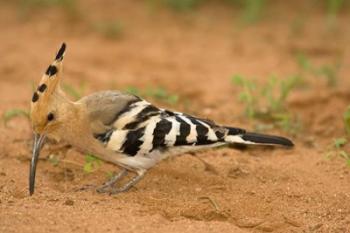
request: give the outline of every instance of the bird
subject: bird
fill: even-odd
[[[232,144],[266,145],[290,148],[294,146],[292,141],[284,137],[250,132],[242,128],[221,125],[210,120],[175,111],[160,108],[133,94],[110,90],[93,93],[73,102],[61,88],[63,61],[67,45],[63,42],[53,61],[48,67],[32,97],[30,115],[34,138],[31,162],[29,172],[29,192],[31,196],[34,192],[36,169],[40,152],[47,138],[57,141],[63,141],[83,152],[92,154],[107,162],[117,165],[122,170],[95,190],[100,193],[116,194],[127,191],[143,178],[147,171],[166,158],[198,150]],[[130,172],[136,174],[123,185],[117,185],[118,181],[126,176]]]

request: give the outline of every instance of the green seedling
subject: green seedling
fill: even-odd
[[[349,165],[350,167],[350,154],[344,150],[344,148],[347,144],[348,142],[348,138],[350,135],[350,105],[346,110],[343,115],[344,127],[347,134],[347,137],[342,137],[334,139],[332,145],[331,144],[328,154],[327,152],[327,157],[331,157],[333,155],[337,155],[342,157],[347,160],[346,161],[347,165]]]
[[[88,154],[86,155],[85,156],[85,163],[83,167],[84,172],[89,173],[91,173],[97,170],[102,164],[102,160],[101,160],[93,155],[89,154]]]
[[[7,125],[7,123],[14,118],[19,117],[26,117],[24,118],[29,119],[30,117],[30,115],[28,111],[21,109],[11,109],[6,111],[5,111],[2,118],[6,127]]]
[[[339,149],[345,146],[347,142],[347,139],[345,138],[336,138],[338,139],[334,139],[333,144],[333,145],[335,149]]]
[[[242,16],[245,22],[250,23],[254,23],[258,21],[261,17],[263,8],[264,8],[265,2],[264,0],[246,0],[244,1],[243,2],[244,6],[243,11],[243,16]]]
[[[344,0],[326,0],[327,11],[328,15],[337,15],[340,9],[341,9],[345,2]]]
[[[283,80],[276,79],[276,76],[271,76],[266,84],[258,86],[252,81],[242,77],[243,76],[235,75],[231,80],[234,84],[239,86],[244,89],[239,93],[239,100],[245,103],[246,107],[245,112],[247,116],[252,117],[258,117],[264,118],[264,116],[270,117],[270,115],[282,113],[285,111],[286,100],[289,95],[294,88],[298,85],[300,77],[298,76],[290,76]],[[262,102],[264,102],[265,106],[261,106]]]
[[[158,87],[154,88],[150,88],[146,90],[146,96],[149,96],[161,101],[165,102],[169,104],[173,105],[177,103],[179,98],[178,95],[172,94],[171,95],[168,91],[161,87]]]
[[[346,163],[349,167],[350,165],[350,156],[348,152],[342,150],[342,151],[339,152],[339,155],[346,160]]]
[[[327,18],[328,22],[328,26],[332,28],[335,25],[337,18],[339,12],[344,5],[345,1],[343,0],[325,0],[326,2]]]
[[[48,161],[54,166],[58,166],[60,162],[59,158],[55,155],[54,154],[50,154],[48,158]]]
[[[175,105],[178,101],[179,100],[179,96],[174,94],[169,93],[167,90],[161,87],[151,87],[144,89],[146,90],[141,90],[135,87],[131,86],[130,86],[126,88],[126,92],[127,92],[131,94],[147,98],[148,97],[171,105]]]
[[[106,176],[109,180],[110,179],[114,176],[113,172],[108,171],[106,172]]]
[[[334,139],[332,144],[330,147],[330,148],[326,154],[326,158],[330,158],[334,156],[339,156],[345,159],[348,166],[350,166],[350,154],[344,150],[344,148],[348,142],[349,141],[345,138],[338,138]]]
[[[294,116],[289,113],[284,113],[286,114],[277,114],[274,116],[275,118],[274,122],[277,127],[291,134],[292,135],[297,135],[302,129],[302,123],[300,119],[295,116]]]
[[[297,53],[296,56],[296,61],[301,70],[306,71],[313,71],[313,66],[310,61],[304,53]]]
[[[118,39],[122,36],[123,30],[124,29],[123,25],[120,21],[116,20],[114,21],[108,21],[100,22],[96,23],[93,25],[95,30],[107,38],[112,39]]]
[[[72,86],[68,84],[63,84],[62,89],[63,87],[63,90],[67,93],[73,98],[76,100],[80,99],[83,95],[86,89],[86,85],[84,84],[80,85],[79,89],[77,89]]]
[[[254,23],[261,19],[263,10],[265,7],[267,1],[265,0],[226,0],[226,1],[239,8],[240,8],[241,13],[240,13],[242,21],[245,23]]]
[[[301,76],[302,75],[310,75],[323,78],[327,81],[327,85],[331,87],[335,87],[337,85],[338,77],[338,73],[340,68],[340,64],[341,63],[337,62],[333,64],[326,64],[319,66],[315,66],[315,65],[311,63],[310,59],[307,58],[305,54],[299,52],[296,56],[296,60],[299,67],[302,72]]]
[[[126,88],[125,91],[133,95],[140,96],[141,96],[141,90],[139,88],[132,86],[130,86]]]
[[[347,134],[350,136],[350,107],[349,105],[344,113],[343,117],[345,129]]]
[[[337,77],[339,68],[339,64],[335,64],[337,65],[323,65],[319,68],[317,72],[319,76],[324,77],[327,81],[328,86],[335,87],[337,83]]]
[[[299,36],[304,32],[305,24],[306,20],[307,22],[307,18],[308,14],[304,12],[300,12],[298,16],[297,15],[293,21],[292,21],[290,25],[291,35],[295,36]]]
[[[300,121],[297,121],[286,109],[286,100],[293,89],[297,87],[300,81],[300,76],[291,76],[282,80],[278,79],[274,76],[271,76],[266,84],[258,86],[256,83],[239,75],[234,75],[231,80],[234,84],[242,88],[242,90],[239,94],[239,100],[245,104],[245,115],[251,118],[259,119],[267,122],[274,123],[272,125],[291,133],[295,133],[300,130],[301,126]],[[264,127],[260,127],[261,131]]]
[[[29,12],[38,9],[48,8],[53,7],[57,7],[62,8],[69,17],[70,19],[75,20],[80,16],[79,8],[76,0],[20,0],[19,2],[19,6],[20,14],[22,18],[26,18],[27,17]]]
[[[241,102],[245,103],[245,113],[248,117],[253,118],[257,115],[258,109],[258,96],[254,95],[256,87],[255,83],[239,75],[234,75],[231,80],[234,84],[243,88],[243,90],[239,93],[239,97],[238,97]]]
[[[162,3],[166,6],[176,11],[178,11],[183,12],[192,10],[202,2],[204,0],[161,0]]]

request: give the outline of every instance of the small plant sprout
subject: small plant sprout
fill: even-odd
[[[123,25],[120,21],[116,20],[112,21],[105,21],[96,23],[93,25],[95,30],[107,38],[112,39],[118,39],[122,36],[123,30],[124,29]]]
[[[246,79],[239,75],[234,75],[231,80],[235,85],[239,86],[244,89],[239,93],[239,97],[238,97],[241,102],[245,103],[245,115],[251,118],[253,118],[257,115],[258,107],[258,99],[256,95],[254,95],[254,94],[256,87],[255,83],[247,79]]]
[[[333,144],[336,149],[339,149],[345,146],[347,142],[347,139],[345,138],[338,138],[334,139],[334,140]]]
[[[91,173],[95,171],[102,165],[102,161],[98,158],[93,155],[89,154],[88,154],[86,155],[85,156],[85,163],[83,168],[84,172],[89,173]]]
[[[347,145],[348,141],[346,138],[340,137],[342,138],[338,138],[334,139],[332,144],[326,155],[327,158],[330,158],[335,156],[339,156],[345,159],[348,166],[350,166],[350,154],[346,151],[345,151],[344,147]]]
[[[265,0],[226,0],[234,6],[239,8],[240,12],[241,21],[248,24],[252,23],[256,23],[257,21],[261,19],[263,10],[265,8],[266,2]]]
[[[285,79],[278,79],[274,76],[270,77],[266,84],[257,86],[256,83],[239,75],[233,76],[231,81],[236,85],[242,88],[242,90],[239,94],[239,100],[245,104],[245,115],[251,118],[256,118],[268,122],[273,123],[273,125],[291,133],[295,133],[300,130],[301,126],[299,121],[286,110],[286,100],[292,91],[300,82],[300,76],[290,76]],[[265,128],[270,128],[270,126],[259,124],[258,129],[262,130]]]
[[[176,11],[180,11],[181,12],[193,10],[199,3],[203,1],[204,0],[162,0],[163,4],[164,4],[170,8]]]
[[[265,0],[244,0],[246,1],[242,1],[244,5],[243,12],[243,16],[242,16],[245,22],[250,23],[254,23],[258,21],[261,17],[263,8],[264,8],[265,2]]]
[[[24,18],[28,16],[29,12],[32,11],[39,9],[44,9],[53,7],[62,8],[67,15],[71,20],[75,20],[79,18],[81,13],[79,10],[79,8],[78,4],[76,0],[20,0],[19,2],[19,6],[20,16]]]
[[[126,88],[125,91],[131,94],[136,95],[141,95],[141,90],[139,88],[132,86],[130,86]]]
[[[339,155],[346,160],[346,163],[349,167],[350,165],[350,157],[349,153],[343,150],[339,152]]]
[[[326,0],[326,6],[328,22],[328,26],[331,28],[334,27],[337,19],[338,14],[342,7],[344,6],[345,0]]]
[[[163,101],[167,103],[172,105],[176,104],[179,98],[178,96],[179,95],[171,94],[165,89],[161,87],[157,87],[155,88],[151,88],[147,90],[146,91],[146,96],[149,96],[161,101]]]
[[[343,117],[345,129],[348,136],[349,135],[350,137],[350,107],[349,105],[344,113]]]
[[[317,77],[324,78],[326,81],[328,86],[333,87],[337,85],[338,78],[338,74],[340,67],[340,62],[336,62],[333,64],[324,64],[320,66],[315,66],[306,55],[302,53],[298,53],[296,56],[296,60],[299,67],[302,72],[301,76],[302,75],[309,75]]]
[[[336,155],[341,157],[345,159],[348,166],[350,166],[350,154],[343,148],[347,146],[348,142],[348,138],[350,135],[350,105],[346,110],[343,115],[344,127],[347,135],[346,136],[334,139],[332,144],[327,154],[327,157],[330,157]]]
[[[68,94],[75,100],[76,100],[80,99],[83,95],[86,89],[86,86],[84,82],[83,85],[82,83],[78,89],[68,84],[63,84],[62,87],[64,91]]]
[[[3,117],[3,121],[5,125],[6,126],[8,122],[14,118],[19,117],[26,117],[24,118],[29,119],[29,112],[25,110],[16,108],[12,109],[10,109],[4,112]]]
[[[167,104],[174,105],[178,102],[179,98],[179,96],[178,95],[169,93],[167,90],[162,87],[151,87],[147,88],[144,90],[140,90],[139,88],[131,86],[130,86],[126,88],[126,92],[127,92],[131,94],[141,96],[147,98],[147,97],[163,102]]]
[[[50,154],[48,157],[48,161],[54,166],[58,166],[60,162],[59,158],[55,155],[54,154]]]

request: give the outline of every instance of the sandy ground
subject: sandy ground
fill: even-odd
[[[271,74],[283,75],[293,73],[297,68],[294,57],[295,51],[303,51],[317,63],[331,62],[340,55],[342,64],[339,74],[339,86],[331,89],[321,80],[308,89],[295,92],[288,99],[288,106],[292,112],[300,117],[304,125],[303,132],[293,137],[296,147],[291,150],[263,148],[249,148],[244,151],[226,147],[195,154],[211,165],[210,170],[195,157],[188,154],[164,161],[150,171],[142,181],[129,192],[113,196],[98,194],[93,189],[81,190],[84,185],[99,185],[107,179],[107,172],[117,171],[117,167],[105,163],[95,172],[89,174],[83,171],[84,156],[72,148],[59,148],[55,145],[45,146],[38,166],[36,192],[31,198],[28,194],[28,170],[31,153],[32,133],[30,124],[27,119],[19,117],[0,127],[0,232],[229,232],[350,232],[350,169],[341,157],[327,159],[325,155],[332,139],[344,135],[342,113],[350,102],[349,83],[350,67],[349,44],[349,15],[341,14],[337,28],[330,33],[324,26],[324,15],[318,9],[310,10],[303,29],[295,35],[292,29],[293,20],[298,16],[298,3],[288,9],[277,5],[270,10],[263,21],[248,27],[239,27],[237,13],[225,5],[211,3],[194,12],[180,14],[162,9],[153,9],[139,1],[108,1],[104,4],[91,0],[80,4],[81,19],[73,21],[61,10],[52,8],[38,9],[23,18],[16,5],[0,2],[0,115],[12,108],[28,109],[32,93],[32,83],[38,83],[42,73],[63,40],[68,44],[63,81],[73,86],[86,85],[85,94],[104,89],[124,89],[130,85],[141,88],[159,85],[180,96],[180,102],[174,106],[158,103],[165,107],[185,111],[229,125],[251,128],[254,122],[242,117],[243,105],[237,99],[238,88],[230,84],[230,77],[235,73],[264,78]],[[91,22],[102,20],[118,19],[125,25],[120,39],[115,40],[107,39],[91,29]],[[55,167],[46,159],[51,152],[63,160]],[[289,136],[284,132],[275,130],[271,132]],[[190,107],[183,103],[190,100]]]

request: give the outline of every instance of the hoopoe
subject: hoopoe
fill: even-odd
[[[67,45],[63,43],[52,64],[48,67],[32,97],[31,106],[31,120],[35,137],[29,177],[29,191],[32,196],[34,189],[36,167],[40,151],[47,137],[58,141],[62,140],[82,151],[93,154],[101,159],[120,166],[123,170],[97,189],[98,192],[108,192],[112,194],[127,191],[139,181],[148,170],[167,157],[205,148],[215,147],[226,144],[235,144],[278,145],[292,148],[293,144],[289,139],[281,137],[248,132],[244,129],[219,125],[209,120],[199,118],[179,112],[171,111],[157,107],[135,95],[114,91],[102,91],[86,96],[75,102],[71,101],[61,89],[60,84],[62,73],[62,63]],[[118,180],[127,175],[128,170],[137,174],[121,188],[115,186]]]

